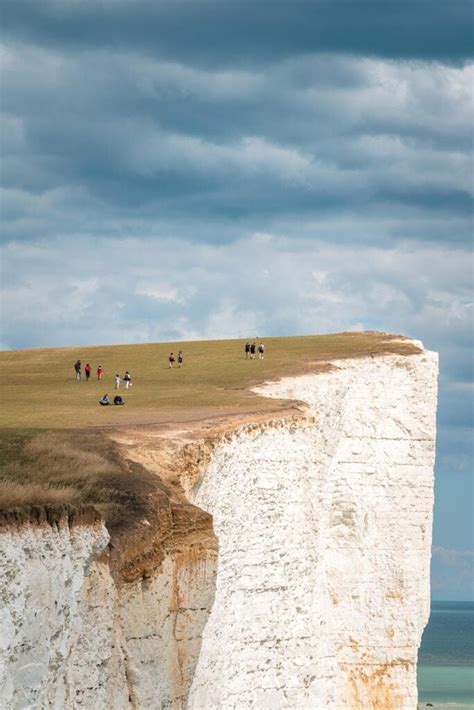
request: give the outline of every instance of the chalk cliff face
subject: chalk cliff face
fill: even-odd
[[[0,649],[0,691],[6,708],[201,708],[395,709],[416,707],[416,658],[421,635],[429,615],[429,571],[432,514],[437,362],[435,355],[424,351],[419,355],[338,361],[329,372],[285,379],[259,388],[264,395],[307,402],[304,416],[242,427],[215,442],[208,463],[194,472],[178,471],[189,502],[211,514],[219,546],[216,570],[216,548],[180,534],[179,543],[166,549],[155,569],[129,579],[119,579],[110,562],[108,533],[99,521],[69,525],[67,520],[6,526],[0,536],[0,561],[6,581],[2,598]]]
[[[167,555],[154,574],[126,584],[117,584],[111,573],[107,548],[109,536],[102,523],[70,525],[66,516],[53,523],[25,522],[19,529],[5,528],[0,535],[3,588],[2,595],[0,649],[0,694],[2,708],[76,708],[99,709],[184,707],[200,645],[202,632],[214,595],[215,552],[191,549]]]
[[[205,632],[189,701],[189,707],[322,708],[378,708],[384,710],[416,707],[416,658],[421,635],[429,614],[429,567],[431,539],[437,366],[435,355],[427,353],[409,358],[393,357],[335,363],[336,369],[328,373],[284,380],[261,389],[265,395],[306,400],[311,418],[295,427],[282,426],[238,434],[229,445],[218,448],[206,473],[192,493],[193,502],[212,513],[220,548],[215,602]]]

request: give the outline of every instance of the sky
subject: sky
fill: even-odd
[[[305,334],[374,329],[411,335],[440,354],[440,379],[432,592],[435,599],[474,599],[473,578],[473,327],[472,192],[473,58],[472,3],[458,0],[188,0],[3,0],[1,58],[1,349],[44,346]]]

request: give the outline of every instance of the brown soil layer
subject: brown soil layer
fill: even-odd
[[[0,529],[17,528],[25,524],[30,524],[34,526],[48,525],[51,527],[60,527],[64,525],[71,527],[82,525],[89,526],[102,522],[102,517],[100,513],[94,506],[88,505],[71,506],[67,505],[44,505],[40,506],[31,506],[0,511]]]

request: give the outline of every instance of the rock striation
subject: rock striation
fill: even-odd
[[[148,564],[142,566],[133,540],[133,566],[117,564],[106,527],[98,520],[77,518],[8,520],[0,533],[0,563],[3,573],[0,650],[0,691],[4,708],[203,708],[416,710],[416,661],[421,635],[429,614],[429,571],[432,518],[437,366],[437,355],[423,350],[417,355],[395,355],[333,362],[330,371],[267,383],[258,389],[261,395],[306,402],[301,416],[240,426],[216,437],[210,446],[197,441],[195,450],[206,451],[206,459],[197,456],[194,468],[181,464],[193,456],[175,456],[176,470],[183,492],[183,507],[173,503],[170,524],[146,544]],[[211,513],[219,552],[207,517],[197,509]],[[143,537],[155,522],[143,524]]]

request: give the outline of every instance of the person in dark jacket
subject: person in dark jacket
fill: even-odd
[[[245,345],[245,353],[246,359],[249,359],[250,351],[250,344],[248,341]]]
[[[255,358],[256,348],[256,344],[254,343],[252,343],[250,347],[250,359],[254,359]]]
[[[76,374],[76,378],[77,380],[81,380],[82,375],[81,370],[81,361],[79,360],[77,360],[74,365],[75,372]]]
[[[124,405],[124,403],[123,399],[120,395],[116,395],[113,401],[114,405]]]

